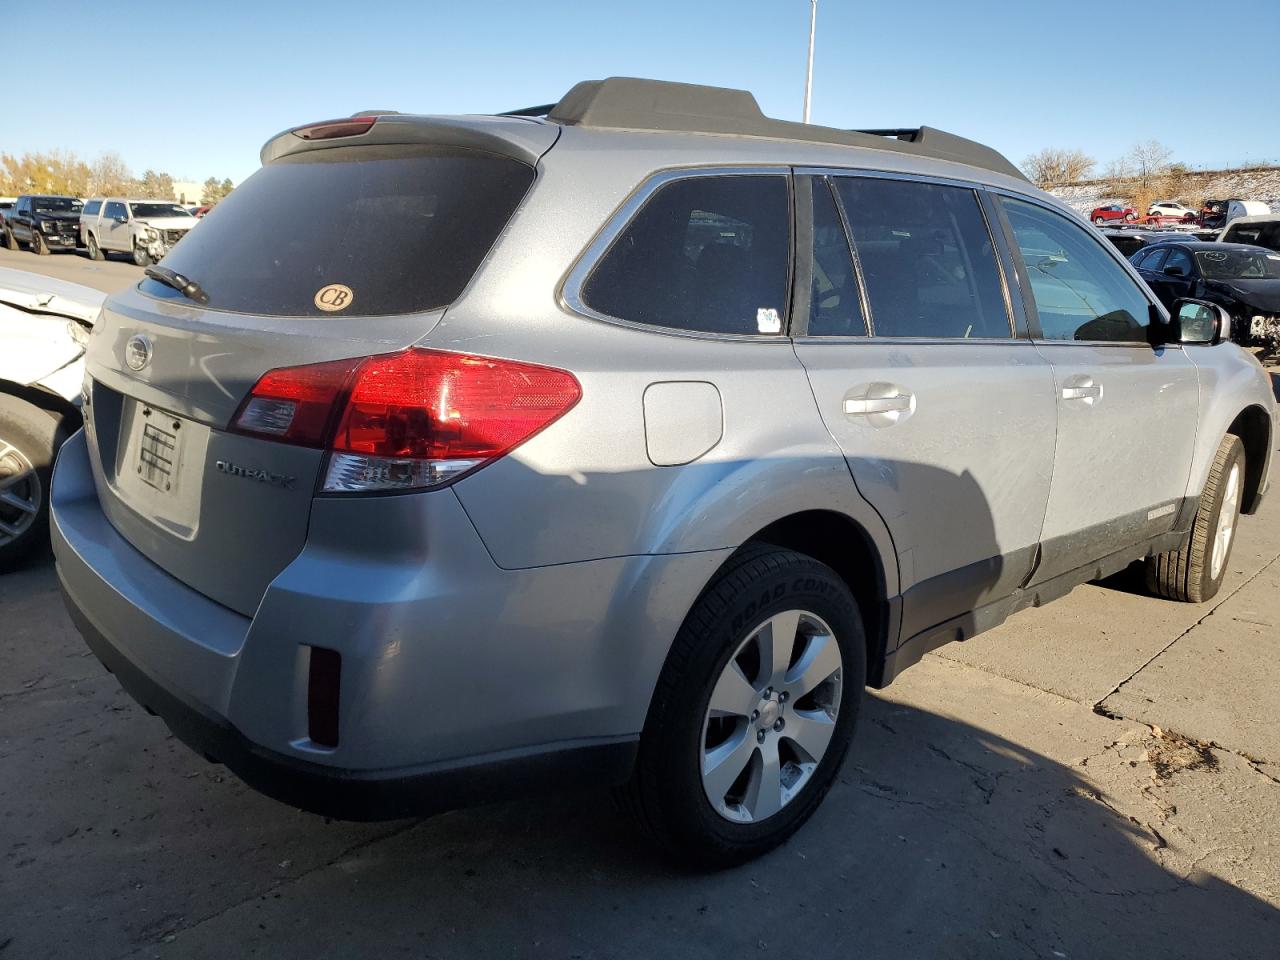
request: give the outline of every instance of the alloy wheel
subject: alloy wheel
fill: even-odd
[[[41,507],[42,487],[39,476],[28,458],[15,446],[0,438],[0,547],[12,542],[23,535],[33,523]]]
[[[1238,518],[1241,485],[1240,481],[1241,469],[1239,462],[1235,462],[1232,467],[1227,479],[1217,525],[1214,535],[1210,566],[1210,577],[1216,581],[1221,574],[1231,545]]]
[[[704,791],[713,808],[721,817],[734,822],[759,822],[777,813],[799,794],[821,762],[832,739],[841,702],[842,660],[839,645],[830,627],[813,612],[789,609],[770,618],[749,633],[726,664],[713,690],[703,724],[701,770]]]

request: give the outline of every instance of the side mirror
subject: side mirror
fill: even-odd
[[[1167,275],[1173,277],[1187,277],[1187,270],[1182,264],[1172,264],[1165,267],[1163,272]]]
[[[119,215],[114,218],[115,222],[122,223],[128,223],[128,218],[124,215]]]
[[[1175,302],[1172,320],[1177,328],[1179,342],[1194,345],[1214,345],[1231,338],[1231,315],[1220,305],[1193,299],[1181,299]]]

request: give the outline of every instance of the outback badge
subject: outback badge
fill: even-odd
[[[292,476],[274,473],[263,469],[242,466],[226,460],[219,459],[215,463],[215,469],[223,474],[254,480],[284,489],[292,489],[297,478]]]

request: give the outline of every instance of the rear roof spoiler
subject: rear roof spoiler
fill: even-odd
[[[617,77],[577,83],[558,103],[509,111],[503,116],[542,117],[561,125],[762,137],[890,150],[971,165],[1026,181],[1024,174],[997,151],[982,144],[929,127],[864,130],[846,130],[766,118],[750,91],[634,78]]]

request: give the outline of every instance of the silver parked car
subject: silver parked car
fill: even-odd
[[[1183,300],[1170,317],[1125,260],[1088,223],[1031,185],[994,150],[932,129],[852,132],[766,119],[747,92],[625,79],[581,83],[554,106],[494,117],[359,116],[287,130],[263,147],[263,166],[137,286],[110,298],[89,342],[85,430],[63,448],[52,486],[53,539],[67,604],[90,646],[130,692],[188,743],[277,799],[340,818],[401,817],[554,785],[616,783],[665,847],[706,865],[738,862],[779,844],[812,813],[833,781],[852,735],[864,686],[883,687],[926,652],[1145,558],[1154,590],[1175,600],[1204,601],[1220,588],[1239,514],[1256,511],[1267,484],[1275,405],[1262,367],[1232,343],[1220,308]]]

